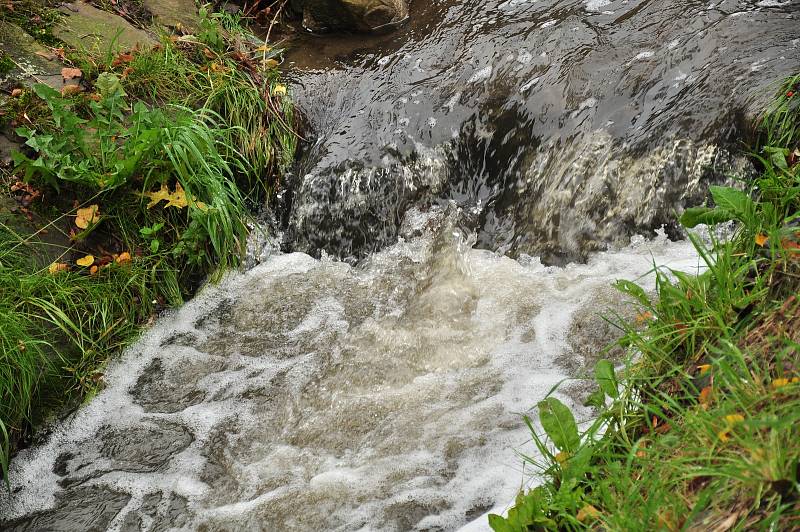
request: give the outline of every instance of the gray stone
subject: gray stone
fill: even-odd
[[[199,15],[194,0],[143,0],[143,5],[153,16],[156,23],[166,26],[173,27],[180,27],[189,30],[196,30],[199,26]]]
[[[46,83],[58,89],[62,88],[62,82],[60,73],[61,65],[53,59],[49,59],[52,55],[48,49],[37,42],[23,30],[16,25],[0,20],[0,47],[14,62],[16,66],[13,70],[0,79],[0,86],[5,86],[13,82],[17,82],[28,85],[35,83]]]
[[[136,28],[119,16],[98,9],[84,2],[80,1],[62,6],[61,11],[68,16],[63,18],[54,29],[53,33],[55,37],[76,48],[99,52],[127,50],[139,46],[154,44],[156,40],[143,30]]]
[[[406,0],[291,0],[291,8],[295,13],[302,14],[304,26],[310,30],[317,32],[342,30],[349,31],[374,32],[389,28],[405,20],[408,16],[408,4]]]

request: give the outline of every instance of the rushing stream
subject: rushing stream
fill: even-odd
[[[256,265],[206,289],[180,310],[161,317],[145,337],[107,368],[107,388],[88,405],[54,427],[46,442],[23,452],[13,461],[11,493],[0,494],[0,527],[6,530],[241,530],[298,531],[449,530],[486,527],[485,511],[502,511],[520,487],[534,481],[514,450],[533,452],[521,415],[559,383],[588,369],[615,331],[600,315],[629,311],[610,286],[618,278],[635,279],[652,288],[653,263],[694,272],[698,261],[690,245],[648,231],[672,220],[684,202],[702,198],[708,182],[743,164],[728,153],[776,80],[800,69],[797,1],[589,0],[419,0],[413,4],[411,23],[394,34],[367,38],[302,38],[291,56],[299,101],[313,135],[282,196],[283,242],[253,251]],[[585,388],[571,380],[556,393],[584,419],[592,413],[577,406]]]

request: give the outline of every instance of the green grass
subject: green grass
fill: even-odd
[[[36,422],[46,406],[50,409],[62,406],[92,391],[101,384],[101,367],[109,352],[117,352],[136,336],[139,326],[153,313],[153,303],[158,294],[151,281],[151,265],[145,260],[110,266],[92,276],[80,271],[49,274],[44,257],[47,244],[34,237],[23,237],[4,224],[0,224],[0,377],[0,434],[5,436],[0,461],[5,470],[10,445],[28,434],[29,427]]]
[[[738,227],[732,239],[704,244],[699,238],[691,238],[708,270],[697,276],[657,268],[657,296],[652,299],[634,283],[620,282],[617,287],[630,296],[640,313],[636,324],[616,319],[624,335],[620,341],[632,356],[619,376],[609,361],[598,363],[595,378],[599,387],[588,402],[598,408],[598,418],[581,432],[569,410],[552,397],[538,405],[543,434],[527,418],[539,456],[524,458],[542,475],[543,484],[519,495],[507,517],[494,516],[489,519],[495,531],[608,529],[613,530],[785,530],[800,528],[800,301],[796,297],[800,283],[799,231],[795,224],[800,215],[800,157],[794,154],[800,142],[799,76],[786,81],[763,118],[753,156],[762,174],[752,183],[749,195],[724,187],[711,188],[715,206],[688,210],[681,220],[687,225],[736,220]]]
[[[20,178],[41,191],[46,201],[27,206],[34,222],[24,229],[0,211],[0,435],[0,466],[6,479],[9,458],[22,440],[31,434],[47,414],[85,398],[101,387],[104,362],[132,341],[157,309],[180,304],[207,279],[214,281],[227,269],[240,265],[251,216],[248,206],[264,202],[277,178],[293,158],[296,143],[291,102],[279,80],[274,53],[247,35],[234,18],[205,14],[199,38],[165,39],[155,48],[95,56],[70,50],[67,54],[83,72],[83,93],[65,95],[41,86],[2,101],[3,127],[16,129],[28,141],[24,153],[15,155],[15,173],[0,176],[4,189]],[[96,209],[96,216],[81,227],[78,215],[86,208]]]
[[[38,41],[45,45],[58,47],[63,43],[54,37],[52,31],[57,22],[61,19],[62,15],[57,9],[59,2],[52,0],[10,0],[0,4],[0,19],[17,25]]]

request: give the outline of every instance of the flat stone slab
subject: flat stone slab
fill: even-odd
[[[197,8],[194,0],[143,0],[143,5],[153,16],[155,22],[164,26],[175,27],[181,27],[192,31],[199,28],[199,17]]]
[[[100,10],[84,2],[80,1],[64,5],[59,9],[67,16],[54,28],[53,35],[76,48],[102,52],[111,51],[115,52],[141,46],[150,45],[156,42],[154,38],[146,32],[133,26],[125,20],[117,15]]]
[[[9,55],[16,65],[12,71],[0,78],[0,87],[16,81],[26,85],[37,83],[46,83],[59,90],[63,86],[60,72],[61,64],[53,59],[49,59],[52,55],[48,49],[40,44],[31,36],[17,26],[4,21],[0,21],[0,48]]]

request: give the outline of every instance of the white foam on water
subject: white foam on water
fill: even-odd
[[[181,525],[185,529],[354,530],[485,529],[485,511],[503,512],[520,486],[533,482],[514,450],[534,452],[520,414],[529,411],[557,382],[574,375],[563,362],[584,364],[570,339],[577,322],[585,326],[617,302],[609,285],[617,279],[637,279],[652,289],[652,276],[642,278],[655,263],[691,272],[699,262],[689,243],[638,239],[626,248],[594,255],[587,263],[548,268],[532,258],[518,260],[471,248],[471,240],[461,234],[449,213],[410,212],[405,225],[406,238],[357,267],[298,254],[275,255],[246,273],[231,274],[217,286],[209,287],[178,311],[165,316],[108,370],[106,390],[69,420],[58,426],[48,443],[21,453],[12,465],[12,494],[0,500],[5,520],[42,513],[68,520],[64,501],[81,506],[79,486],[130,494],[126,507],[105,527],[126,530],[133,515],[145,531],[173,523],[168,501],[184,500]],[[591,415],[568,390],[556,393],[584,419]],[[154,495],[161,495],[156,508],[144,503]],[[173,444],[184,433],[191,435],[181,445]],[[139,441],[145,433],[154,441]]]

